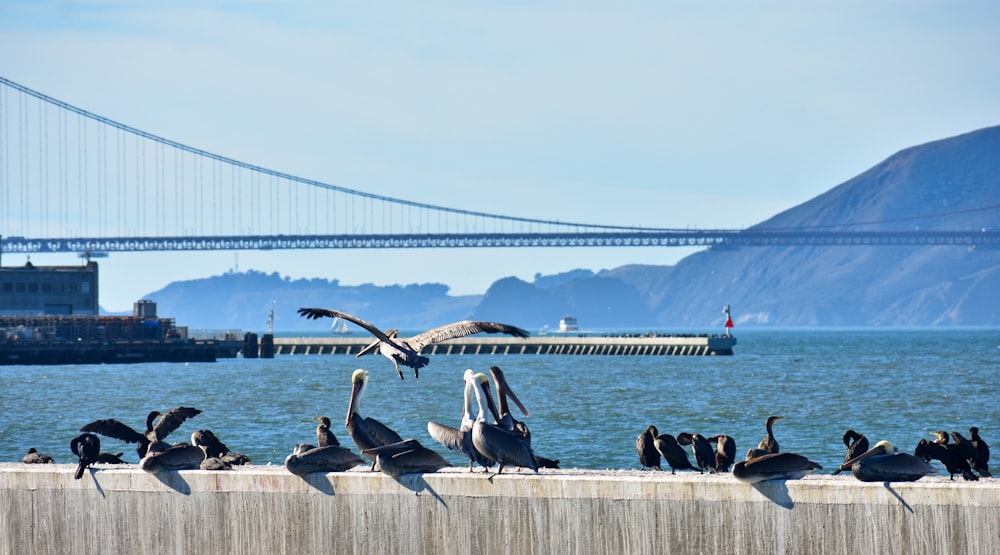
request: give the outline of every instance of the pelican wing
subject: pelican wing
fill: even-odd
[[[81,432],[90,432],[121,440],[130,443],[136,443],[143,439],[144,435],[125,424],[113,419],[104,419],[102,420],[97,420],[87,424],[80,429]]]
[[[467,434],[460,429],[435,422],[428,422],[427,429],[430,436],[443,446],[453,451],[463,453],[463,436]]]
[[[496,426],[486,424],[478,421],[475,428],[479,432],[473,434],[473,440],[476,450],[491,459],[503,465],[512,465],[531,469],[537,472],[537,464],[529,442],[517,434],[502,429]]]
[[[195,408],[182,406],[171,410],[162,416],[153,428],[153,431],[157,440],[161,440],[179,427],[184,421],[201,413],[201,410]]]
[[[319,308],[301,308],[297,311],[300,315],[310,319],[318,319],[322,317],[340,318],[351,322],[361,327],[384,342],[393,343],[392,339],[374,325],[355,316],[342,312],[336,310]]]
[[[370,457],[375,457],[380,470],[385,473],[395,477],[403,474],[433,472],[452,465],[434,451],[423,446],[416,439],[409,439],[396,443],[365,450],[364,454]]]
[[[501,333],[523,338],[531,335],[526,331],[517,327],[500,323],[480,321],[460,321],[423,332],[411,338],[406,342],[417,352],[427,345],[479,333]]]
[[[340,472],[345,471],[364,462],[358,455],[339,445],[328,445],[295,452],[286,458],[285,463],[286,468],[292,473],[300,476],[314,472]]]
[[[387,445],[403,441],[401,437],[393,430],[376,419],[369,417],[364,417],[364,422],[365,426],[370,434],[382,445]]]

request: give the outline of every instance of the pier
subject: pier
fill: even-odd
[[[469,355],[473,354],[498,355],[649,355],[664,356],[703,356],[732,355],[737,339],[733,336],[583,336],[574,336],[566,335],[534,336],[522,339],[510,337],[472,336],[426,346],[420,353],[435,355]],[[273,342],[275,355],[355,355],[372,341],[373,337],[349,337],[283,338],[275,337]]]
[[[485,474],[455,467],[439,473],[390,478],[363,465],[348,472],[294,476],[281,466],[249,466],[230,471],[181,471],[152,476],[131,465],[88,470],[80,480],[73,480],[74,465],[31,465],[4,463],[0,465],[0,506],[5,516],[0,533],[0,552],[30,555],[84,553],[182,554],[216,550],[228,553],[457,553],[730,553],[734,554],[857,553],[931,553],[994,554],[1000,541],[1000,481],[991,478],[972,483],[933,476],[911,483],[863,483],[850,476],[813,475],[801,480],[767,482],[752,486],[735,480],[731,475],[641,471],[545,470],[536,475],[513,469],[490,480]]]

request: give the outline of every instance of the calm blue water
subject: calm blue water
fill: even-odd
[[[218,363],[0,367],[0,462],[19,461],[30,446],[50,454],[59,462],[75,462],[68,445],[83,424],[98,418],[115,418],[142,430],[147,412],[185,405],[204,411],[168,438],[177,442],[198,428],[210,428],[233,449],[248,454],[256,464],[281,464],[296,442],[315,441],[315,415],[331,416],[339,440],[351,444],[342,423],[347,409],[352,371],[360,367],[372,371],[362,414],[380,419],[403,435],[440,448],[425,432],[429,419],[456,426],[459,420],[465,368],[486,372],[491,364],[499,365],[527,408],[536,453],[561,460],[564,468],[638,469],[634,440],[648,424],[655,424],[662,433],[697,432],[707,436],[723,432],[734,437],[740,454],[764,437],[764,419],[773,414],[787,417],[774,426],[782,450],[804,454],[831,470],[843,459],[842,433],[849,427],[866,434],[872,442],[886,438],[908,452],[932,430],[960,431],[967,436],[969,426],[978,426],[986,441],[1000,446],[1000,330],[802,330],[742,329],[734,357],[635,357],[436,355],[415,382],[409,370],[402,382],[384,357],[296,355],[266,360],[223,359]],[[126,461],[138,461],[133,445],[102,437],[102,450],[125,453]],[[450,461],[464,465],[461,456],[439,449]]]

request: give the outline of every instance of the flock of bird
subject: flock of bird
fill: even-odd
[[[457,428],[437,422],[427,422],[428,434],[441,445],[467,458],[471,473],[477,464],[487,472],[496,465],[496,475],[511,465],[537,472],[539,468],[558,468],[559,461],[536,455],[531,446],[531,433],[525,423],[516,419],[508,404],[511,400],[525,417],[529,413],[509,385],[501,368],[489,367],[496,391],[496,401],[490,389],[490,377],[469,369],[463,374],[464,388],[461,419]],[[341,445],[332,430],[329,417],[317,416],[316,443],[297,443],[284,463],[289,472],[302,476],[316,472],[342,472],[366,463],[362,456],[371,461],[371,469],[396,477],[404,474],[434,472],[452,465],[438,453],[412,438],[406,439],[380,421],[362,415],[361,405],[369,380],[369,371],[357,368],[351,376],[351,390],[345,426],[360,455]],[[164,439],[187,420],[201,414],[199,409],[181,406],[165,413],[149,412],[143,433],[111,418],[85,424],[69,446],[79,461],[75,477],[79,480],[89,466],[105,463],[122,464],[121,455],[101,452],[99,435],[135,444],[140,467],[147,472],[190,469],[225,470],[250,461],[245,455],[232,452],[210,430],[202,429],[192,433],[190,442],[165,443]],[[660,470],[664,459],[674,473],[680,469],[714,473],[729,472],[740,482],[755,483],[764,481],[799,479],[823,467],[804,456],[781,451],[772,427],[783,416],[771,416],[765,422],[766,436],[738,462],[735,439],[727,435],[704,436],[697,433],[660,434],[652,424],[635,440],[641,468]],[[889,441],[880,441],[871,448],[865,435],[847,429],[842,439],[847,449],[843,463],[833,474],[848,470],[861,481],[914,481],[937,471],[928,462],[938,459],[953,479],[956,473],[968,481],[988,476],[989,447],[973,426],[968,439],[958,432],[935,431],[933,441],[921,440],[912,455],[899,452]],[[419,352],[432,343],[483,332],[525,337],[529,334],[518,327],[493,322],[463,321],[436,328],[406,339],[399,338],[396,328],[384,331],[350,314],[331,309],[301,308],[298,314],[311,319],[327,317],[344,319],[363,328],[377,338],[358,353],[358,357],[377,352],[392,361],[401,380],[404,376],[399,366],[413,367],[415,379],[430,360]],[[52,463],[52,458],[31,448],[22,461],[26,463]],[[690,446],[695,462],[690,461],[684,446]]]
[[[651,425],[635,439],[638,458],[643,469],[662,470],[661,461],[665,460],[674,474],[678,470],[693,470],[713,473],[730,471],[737,480],[751,484],[771,480],[786,480],[799,479],[823,467],[801,455],[781,451],[773,430],[774,424],[783,416],[769,416],[765,423],[766,435],[755,448],[748,449],[743,461],[735,462],[736,444],[729,435],[716,435],[707,438],[698,433],[659,434],[656,426]],[[978,427],[971,427],[969,440],[958,432],[936,431],[932,442],[922,438],[913,454],[900,452],[888,441],[882,440],[869,449],[869,440],[862,434],[850,429],[843,434],[843,441],[847,449],[843,463],[832,474],[850,470],[857,479],[867,482],[890,482],[913,481],[938,471],[929,463],[935,459],[943,464],[953,480],[958,473],[966,480],[974,481],[982,477],[992,477],[988,468],[990,446],[980,437]],[[685,444],[691,446],[694,465],[684,449]]]

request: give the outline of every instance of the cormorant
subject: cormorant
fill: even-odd
[[[736,452],[736,444],[734,439],[730,436],[724,434],[720,434],[707,438],[710,444],[716,444],[715,459],[715,467],[718,472],[729,472],[731,465],[735,462]]]
[[[767,435],[759,443],[757,448],[772,453],[779,453],[779,445],[773,433],[773,424],[778,421],[784,418],[783,416],[769,416],[766,421],[766,429]]]
[[[992,477],[988,467],[990,456],[989,445],[980,437],[978,427],[970,427],[970,435],[969,442],[975,447],[977,452],[973,466],[974,470],[982,477]]]
[[[330,428],[331,422],[329,418],[325,416],[320,416],[313,419],[319,422],[319,424],[316,429],[317,441],[318,446],[322,447],[330,445],[338,446],[340,443]]]
[[[136,443],[138,456],[142,459],[149,450],[150,445],[161,441],[169,434],[176,429],[187,419],[200,414],[201,410],[183,406],[170,410],[165,415],[157,411],[151,411],[147,417],[145,431],[141,433],[126,425],[114,419],[97,420],[87,424],[81,428],[81,432],[91,432],[121,440],[130,443]],[[165,442],[160,448],[166,446]]]
[[[658,433],[657,428],[653,425],[649,425],[645,431],[636,438],[636,448],[639,460],[643,470],[647,468],[654,470],[662,470],[660,462],[661,458],[661,454],[657,449],[655,443]]]
[[[71,440],[70,448],[74,455],[77,455],[79,460],[77,469],[74,476],[75,479],[80,479],[87,467],[97,462],[100,451],[100,440],[97,435],[90,433],[84,433]]]
[[[857,432],[852,429],[847,429],[842,438],[846,448],[844,460],[845,462],[852,459],[861,454],[869,450],[869,442],[866,436]]]
[[[671,473],[674,475],[676,470],[697,470],[701,473],[700,469],[691,464],[686,452],[679,444],[677,440],[673,435],[667,434],[661,434],[656,436],[654,443],[655,448],[671,468]]]
[[[22,459],[22,463],[27,464],[40,464],[53,463],[55,462],[52,457],[46,454],[38,452],[36,448],[32,447],[28,449],[26,454]]]

